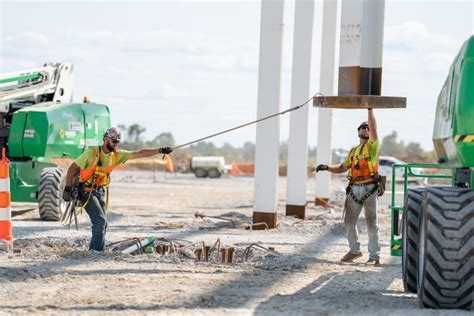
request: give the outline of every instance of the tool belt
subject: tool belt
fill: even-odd
[[[84,192],[99,191],[103,191],[105,186],[97,186],[97,185],[81,183],[80,187]]]
[[[362,182],[350,181],[346,189],[346,196],[350,196],[355,202],[361,205],[363,205],[366,200],[373,194],[374,194],[376,191],[378,196],[382,196],[384,194],[385,190],[386,177],[383,177],[377,174],[376,176],[372,177],[372,181],[368,182]],[[375,184],[374,188],[373,188],[363,196],[360,199],[355,196],[352,189],[353,186],[363,186],[372,185],[370,184]]]

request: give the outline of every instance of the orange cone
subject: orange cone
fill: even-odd
[[[9,168],[10,164],[9,160],[5,157],[5,148],[2,148],[2,158],[0,161],[0,240],[6,241],[8,249],[12,251],[13,245],[12,227],[11,218],[11,204],[10,187]]]
[[[165,166],[165,171],[171,173],[175,172],[174,171],[174,164],[170,156],[169,155],[165,155],[164,159],[166,163]]]

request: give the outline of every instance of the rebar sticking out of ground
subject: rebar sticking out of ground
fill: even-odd
[[[227,249],[224,248],[220,250],[220,258],[222,263],[226,263],[226,259]]]
[[[202,248],[199,248],[195,250],[195,253],[197,257],[197,260],[200,261],[202,260]]]
[[[234,220],[228,218],[217,216],[212,216],[206,215],[202,213],[198,212],[197,212],[193,215],[197,218],[199,218],[203,219],[205,217],[217,219],[230,222],[231,223],[233,228],[235,228],[236,227],[235,222]]]
[[[233,263],[234,251],[236,250],[232,247],[230,247],[229,249],[228,247],[227,256],[227,263]]]
[[[256,223],[248,225],[245,228],[245,230],[261,230],[263,229],[268,230],[269,228],[267,223],[263,222],[258,222],[260,223]]]
[[[280,255],[278,254],[273,250],[268,249],[258,244],[254,243],[252,244],[250,244],[244,251],[242,257],[242,262],[243,262],[247,261],[250,251],[252,248],[263,251],[269,254],[274,256],[279,257]]]
[[[207,263],[209,261],[210,249],[212,247],[208,246],[205,246],[204,249],[204,258]]]

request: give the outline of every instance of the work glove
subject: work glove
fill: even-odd
[[[163,148],[159,148],[159,153],[164,154],[170,154],[173,150],[173,148],[169,147],[161,147]]]
[[[63,200],[67,202],[70,202],[72,199],[72,187],[70,186],[65,186],[63,193]]]
[[[319,164],[316,168],[316,172],[323,171],[327,171],[329,168],[329,166],[324,164]]]

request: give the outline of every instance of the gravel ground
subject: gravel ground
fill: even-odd
[[[252,218],[253,177],[224,177],[220,179],[198,179],[191,175],[172,175],[122,171],[114,173],[108,217],[110,221],[106,240],[111,243],[126,239],[153,236],[196,248],[203,242],[211,247],[218,239],[222,248],[233,247],[237,250],[233,264],[220,264],[213,253],[210,262],[195,261],[191,255],[155,254],[124,255],[119,252],[96,253],[87,251],[90,234],[90,224],[87,215],[81,215],[79,222],[79,231],[63,228],[58,222],[40,222],[36,210],[14,217],[15,254],[11,256],[0,256],[0,314],[121,314],[220,315],[224,314],[253,315],[301,314],[306,315],[346,314],[423,315],[461,315],[467,312],[419,310],[416,295],[404,293],[401,277],[400,258],[389,256],[390,214],[386,206],[379,207],[379,222],[382,250],[381,267],[368,267],[363,263],[368,259],[367,252],[353,264],[340,264],[339,259],[348,251],[339,205],[328,209],[311,205],[307,207],[307,221],[284,216],[286,188],[286,178],[280,178],[278,190],[278,229],[263,231],[250,231],[243,229]],[[275,248],[276,253],[255,249],[249,253],[248,260],[243,260],[243,251],[252,243]],[[195,212],[232,218],[237,228],[232,228],[231,223],[211,218],[195,218]],[[365,251],[367,242],[364,219],[359,220],[362,243]],[[313,199],[314,183],[311,179],[308,184],[308,199]],[[337,179],[332,185],[338,190],[344,185]],[[29,204],[17,204],[16,209],[31,208]]]

